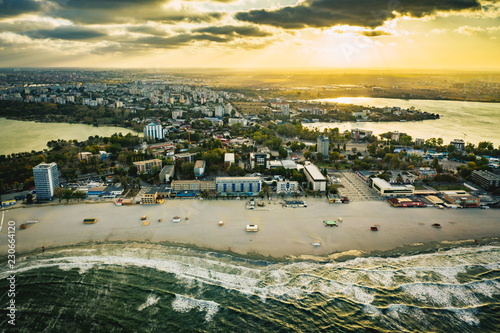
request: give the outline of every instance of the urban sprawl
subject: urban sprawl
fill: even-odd
[[[0,156],[0,191],[3,207],[74,201],[114,201],[117,205],[138,204],[160,204],[169,199],[197,198],[201,199],[282,198],[284,205],[304,205],[304,196],[324,197],[332,203],[346,203],[350,201],[387,199],[392,206],[453,208],[472,207],[498,207],[500,179],[499,165],[500,147],[495,148],[491,142],[468,143],[463,137],[446,143],[440,138],[415,138],[397,131],[375,135],[370,131],[356,128],[342,133],[337,127],[320,132],[302,124],[320,121],[413,121],[425,119],[438,119],[438,115],[419,110],[394,107],[377,108],[352,105],[328,104],[284,97],[270,97],[265,89],[216,88],[202,81],[173,75],[157,78],[118,80],[100,78],[96,83],[82,73],[65,73],[51,77],[42,74],[32,75],[29,83],[7,83],[4,75],[0,89],[1,116],[21,120],[76,122],[94,125],[114,125],[141,132],[144,136],[118,133],[110,137],[91,136],[84,142],[59,140],[48,142],[48,149]]]

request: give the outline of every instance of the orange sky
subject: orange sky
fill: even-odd
[[[203,1],[153,0],[138,1],[128,0],[2,0],[0,4],[0,67],[140,67],[153,68],[176,67],[288,67],[441,68],[500,68],[500,2],[486,0],[431,1],[425,0],[279,0],[275,1],[251,0],[207,0]]]

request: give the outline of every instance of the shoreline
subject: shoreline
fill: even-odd
[[[244,201],[230,201],[170,200],[161,205],[118,206],[107,204],[76,204],[5,210],[4,227],[0,235],[0,251],[6,258],[7,250],[7,223],[11,220],[16,221],[16,251],[19,255],[40,252],[42,246],[48,250],[63,247],[136,242],[190,248],[258,259],[273,260],[342,260],[363,256],[389,256],[415,252],[419,253],[439,249],[460,246],[481,245],[499,242],[500,228],[498,211],[492,210],[467,209],[439,210],[432,208],[391,208],[386,202],[374,201],[355,202],[348,204],[330,204],[324,199],[308,198],[308,208],[284,208],[275,200],[258,211],[246,210]],[[338,227],[325,227],[322,221],[343,218]],[[20,230],[18,225],[37,218],[39,222],[31,225],[25,230]],[[245,232],[246,224],[259,224],[259,232]],[[97,218],[97,223],[88,225],[83,224],[83,218]],[[144,214],[151,223],[144,227],[140,219]],[[172,216],[182,216],[181,223],[172,223]],[[375,224],[379,224],[379,231],[373,233],[369,228]],[[430,226],[434,223],[441,223],[441,230]],[[319,241],[321,246],[313,246],[312,241]],[[219,220],[225,221],[223,226],[218,225]]]

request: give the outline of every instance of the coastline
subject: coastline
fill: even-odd
[[[196,200],[170,200],[162,205],[115,206],[109,203],[95,204],[76,204],[5,210],[4,226],[0,235],[0,252],[7,255],[7,221],[16,220],[16,251],[19,255],[41,252],[42,245],[46,250],[106,244],[150,244],[181,247],[204,251],[210,251],[259,260],[283,260],[340,261],[362,256],[397,256],[403,254],[419,253],[462,246],[470,246],[497,243],[500,235],[499,213],[494,210],[462,209],[438,210],[434,208],[392,208],[385,202],[374,201],[354,202],[347,204],[330,204],[324,199],[307,198],[308,208],[283,208],[276,200],[257,210],[245,210],[245,201],[229,200],[202,201]],[[325,227],[323,221],[339,218],[344,220],[336,227]],[[41,222],[29,226],[27,230],[19,230],[19,225],[35,218]],[[246,224],[259,224],[259,232],[245,232]],[[83,224],[83,218],[97,218],[97,223],[88,225]],[[140,219],[144,214],[151,223],[144,227]],[[370,232],[370,226],[379,224],[379,232]],[[182,217],[181,223],[172,223],[172,216]],[[432,223],[441,223],[442,229],[434,229]],[[322,246],[313,246],[312,242],[318,240]],[[218,225],[219,220],[225,221],[223,226]]]

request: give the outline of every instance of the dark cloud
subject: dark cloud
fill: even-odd
[[[285,7],[274,10],[253,10],[246,12],[240,12],[235,15],[236,19],[243,21],[280,27],[287,29],[300,29],[308,27],[315,27],[319,28],[340,25],[363,26],[374,28],[381,25],[386,21],[397,17],[393,12],[419,18],[440,11],[458,11],[468,9],[480,9],[479,0],[443,0],[439,1],[433,0],[362,0],[305,0],[297,5]]]
[[[254,26],[240,26],[226,25],[228,26],[212,27],[206,27],[193,30],[196,32],[213,34],[214,35],[236,35],[250,37],[267,37],[273,35]]]
[[[40,11],[42,3],[38,1],[30,0],[0,0],[0,18],[7,17],[17,16],[21,14],[35,12]]]
[[[225,43],[234,40],[234,37],[222,37],[216,36],[209,34],[191,34],[185,33],[174,36],[168,37],[145,37],[129,42],[142,47],[168,48],[177,48],[189,45],[197,41],[204,41],[221,43]]]
[[[33,38],[41,39],[48,38],[52,39],[71,40],[85,40],[100,37],[106,36],[106,34],[93,29],[75,26],[61,26],[51,30],[36,30],[23,32],[22,34]]]
[[[361,32],[362,35],[367,37],[371,37],[388,36],[392,36],[392,34],[388,32],[380,30],[371,30],[369,31],[365,31]]]
[[[194,11],[190,8],[177,10],[162,7],[170,1],[162,0],[145,0],[141,1],[133,0],[113,0],[109,1],[105,0],[56,0],[58,4],[57,8],[48,14],[54,17],[64,18],[78,24],[103,24],[126,23],[139,23],[149,21],[153,21],[165,23],[190,22],[194,23],[207,22],[211,22],[222,18],[225,14],[217,12],[202,12]]]
[[[156,27],[148,25],[133,25],[135,26],[131,26],[127,27],[127,31],[134,33],[139,33],[157,36],[165,36],[169,34],[163,29]]]

